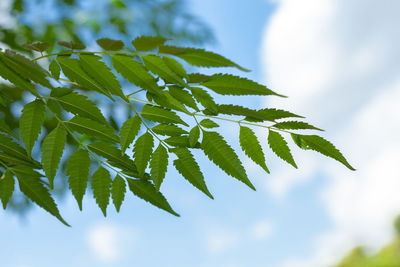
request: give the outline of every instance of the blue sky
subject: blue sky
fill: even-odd
[[[393,1],[357,1],[347,5],[345,0],[332,1],[308,0],[301,3],[297,0],[266,1],[190,0],[188,6],[191,11],[201,17],[212,27],[219,42],[210,48],[254,71],[240,74],[266,84],[278,91],[290,96],[289,100],[256,98],[231,99],[239,103],[256,108],[267,106],[281,106],[307,116],[311,122],[328,130],[324,135],[340,147],[358,169],[357,173],[349,172],[337,163],[314,154],[294,150],[300,169],[296,170],[280,161],[268,150],[267,162],[272,173],[268,176],[248,160],[238,147],[234,145],[247,167],[250,176],[258,190],[253,192],[206,161],[201,154],[196,155],[215,200],[210,200],[189,184],[171,167],[162,191],[182,217],[176,219],[129,194],[118,215],[110,206],[106,219],[88,195],[84,201],[84,211],[80,212],[71,196],[59,201],[63,215],[73,227],[66,228],[43,210],[36,208],[23,219],[0,210],[0,253],[3,267],[39,266],[125,266],[224,267],[265,266],[270,267],[327,266],[355,244],[364,243],[375,248],[391,238],[390,224],[393,218],[400,210],[400,197],[391,189],[398,185],[393,159],[399,156],[400,146],[393,133],[399,129],[399,111],[393,99],[398,99],[400,82],[392,72],[399,67],[399,53],[387,43],[399,44],[392,29],[397,19],[393,12]],[[238,144],[237,132],[229,130],[227,139],[232,144]],[[259,131],[259,135],[266,150],[266,133]],[[393,123],[381,125],[381,117],[386,117]],[[370,127],[370,123],[379,126],[380,131]],[[371,14],[377,15],[370,23]],[[382,146],[374,145],[381,139]],[[381,76],[387,78],[383,84]],[[221,124],[228,129],[231,125]],[[235,70],[226,70],[238,74]]]

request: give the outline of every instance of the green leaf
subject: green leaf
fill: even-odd
[[[193,146],[190,145],[189,138],[188,136],[173,136],[163,140],[169,145],[174,147],[178,147],[195,148],[200,148],[200,143],[196,142]]]
[[[50,44],[38,41],[33,43],[27,44],[26,43],[23,47],[28,50],[38,51],[39,52],[43,52],[51,48],[51,46]]]
[[[186,126],[188,126],[188,124],[186,123],[178,116],[173,112],[162,108],[149,105],[145,105],[142,110],[141,114],[145,119],[156,122],[163,123],[177,123],[182,124]]]
[[[164,44],[168,39],[158,36],[141,36],[136,38],[132,41],[132,45],[135,47],[136,51],[148,51],[153,50],[159,46],[160,45]]]
[[[42,101],[38,100],[29,103],[25,105],[22,111],[20,118],[19,128],[21,137],[25,146],[29,157],[31,157],[31,152],[34,145],[41,131],[41,127],[44,121],[44,117],[45,107]]]
[[[157,190],[153,184],[147,181],[143,180],[139,180],[129,179],[128,177],[127,181],[130,189],[133,193],[133,194],[146,201],[157,207],[166,211],[174,215],[179,217],[179,214],[178,214],[172,209],[170,205],[162,194]]]
[[[87,47],[83,44],[70,41],[69,42],[63,41],[58,41],[57,43],[62,46],[73,50],[73,49],[80,50],[84,49]]]
[[[213,99],[206,91],[201,88],[195,87],[190,87],[190,89],[193,95],[198,102],[203,106],[212,112],[212,113],[217,114],[218,112],[217,104],[215,103]]]
[[[245,154],[257,164],[263,168],[267,173],[270,173],[266,165],[265,160],[266,162],[265,157],[261,146],[255,134],[251,128],[241,126],[240,128],[240,132],[239,137],[240,145]]]
[[[297,121],[283,121],[285,122],[280,122],[273,125],[271,126],[280,129],[289,129],[293,130],[300,129],[309,129],[323,131],[322,129],[315,127],[305,122]]]
[[[188,63],[195,66],[206,67],[235,67],[243,71],[249,71],[228,59],[218,54],[201,49],[193,48],[187,48],[171,46],[166,46],[164,45],[159,47],[159,53],[171,54],[180,58],[184,60]]]
[[[213,121],[209,119],[202,119],[204,120],[200,121],[200,125],[205,128],[214,128],[219,127],[219,125]]]
[[[111,192],[112,197],[114,205],[118,213],[120,210],[120,208],[125,197],[126,189],[126,184],[123,178],[121,178],[118,174],[114,179],[112,183]]]
[[[148,73],[146,69],[142,65],[142,64],[135,60],[131,57],[119,55],[112,55],[112,62],[115,69],[118,72],[125,78],[129,81],[137,86],[150,92],[154,94],[160,95],[161,91],[152,75]]]
[[[7,126],[6,122],[1,119],[0,120],[0,132],[4,133],[15,138],[17,138],[17,135],[13,132],[12,131],[8,125]]]
[[[12,172],[13,173],[17,175],[18,174],[23,175],[21,176],[26,176],[38,178],[38,179],[43,176],[42,174],[34,170],[30,167],[17,165],[15,166],[9,167],[9,168]]]
[[[192,128],[189,134],[189,143],[190,147],[194,147],[197,143],[199,139],[200,135],[200,128],[197,126],[196,126]]]
[[[234,151],[227,143],[219,133],[215,132],[211,132],[203,131],[203,139],[201,145],[202,149],[209,159],[229,175],[235,178],[244,183],[254,190],[256,189],[252,184],[248,178],[245,170],[241,162],[238,157]]]
[[[269,89],[265,86],[248,79],[228,74],[216,74],[212,76],[211,75],[210,79],[200,84],[213,90],[215,92],[222,95],[272,95],[283,96],[276,93]]]
[[[318,152],[328,157],[330,157],[340,162],[344,165],[349,169],[351,170],[355,170],[348,162],[342,154],[332,143],[321,137],[316,135],[300,135],[294,134],[291,136],[295,136],[301,140],[301,145],[298,144],[300,148],[305,149],[310,149]]]
[[[102,211],[104,215],[105,217],[106,215],[106,210],[109,203],[110,196],[111,192],[111,185],[112,181],[109,173],[107,170],[100,166],[97,170],[92,176],[91,184],[93,192],[93,195],[96,200],[96,202]]]
[[[293,167],[298,168],[294,160],[290,150],[287,144],[287,143],[281,134],[277,132],[270,130],[269,129],[268,142],[268,143],[273,152],[279,157],[293,166]]]
[[[60,103],[63,108],[67,111],[73,113],[74,115],[78,115],[101,123],[102,124],[108,125],[108,123],[101,112],[99,108],[90,100],[85,96],[74,92],[55,99],[56,101]]]
[[[69,94],[73,92],[73,89],[65,87],[55,87],[57,88],[52,88],[52,90],[50,94],[51,97],[61,97]]]
[[[10,163],[18,165],[23,165],[28,166],[32,168],[41,168],[41,165],[35,161],[31,160],[22,159],[20,158],[6,153],[0,152],[0,160]]]
[[[92,151],[98,155],[103,157],[107,159],[110,164],[119,168],[130,171],[130,173],[133,173],[137,175],[137,170],[134,163],[127,155],[122,153],[118,148],[110,144],[102,142],[92,143],[86,146]],[[139,176],[135,176],[133,177],[137,177]]]
[[[123,124],[120,131],[120,140],[121,150],[123,154],[125,151],[128,147],[133,141],[138,134],[141,126],[141,121],[140,117],[137,115],[133,117],[132,117],[123,123]]]
[[[51,74],[53,77],[54,78],[58,80],[60,77],[60,75],[61,69],[56,60],[52,60],[49,66],[49,70]]]
[[[42,181],[37,177],[29,175],[19,172],[15,172],[18,180],[20,191],[25,195],[31,200],[54,216],[67,226],[69,225],[61,216],[54,200],[51,196],[47,188],[44,186]]]
[[[66,56],[57,56],[57,60],[61,67],[64,74],[72,81],[77,83],[81,86],[90,90],[96,91],[107,96],[111,99],[114,100],[108,91],[106,90],[99,84],[88,75],[81,67],[78,60],[76,59],[67,58]]]
[[[198,107],[197,107],[196,103],[191,94],[181,88],[173,86],[170,86],[169,88],[169,92],[172,96],[183,104],[194,109],[194,110],[199,111]]]
[[[101,57],[94,55],[86,55],[80,54],[80,65],[85,72],[102,87],[104,91],[109,91],[113,94],[119,96],[123,99],[126,98],[121,88],[121,86],[114,75],[106,64],[102,60],[101,62]]]
[[[6,106],[6,105],[2,97],[0,95],[0,105],[4,106],[5,108]]]
[[[168,161],[168,153],[164,146],[160,144],[151,156],[150,167],[150,174],[153,181],[157,190],[159,190],[164,178],[167,171]]]
[[[69,177],[68,179],[69,187],[78,204],[80,210],[82,211],[82,201],[86,191],[88,180],[89,174],[90,160],[89,155],[87,151],[83,149],[79,149],[70,156],[67,162],[66,173]]]
[[[121,50],[124,46],[124,44],[121,40],[117,40],[106,38],[103,38],[96,40],[97,44],[105,50],[113,51],[117,51]]]
[[[177,61],[176,60],[169,57],[164,57],[162,58],[164,62],[169,68],[170,69],[180,77],[187,78],[187,74],[186,71],[182,65]]]
[[[4,151],[6,153],[10,154],[19,158],[24,159],[28,161],[32,161],[31,160],[27,155],[27,153],[24,148],[22,148],[19,144],[15,142],[10,138],[4,135],[0,134],[0,150]]]
[[[43,142],[42,147],[42,155],[41,162],[42,160],[43,169],[49,181],[50,188],[53,188],[53,183],[63,152],[66,140],[67,133],[63,127],[59,125],[47,135]]]
[[[175,98],[167,91],[162,91],[162,94],[160,95],[153,95],[151,96],[154,102],[163,107],[168,109],[172,109],[187,113],[188,115],[189,113],[189,112],[183,104]]]
[[[13,176],[10,171],[6,171],[0,178],[0,198],[2,202],[3,206],[4,211],[5,210],[10,199],[11,198],[14,191],[14,187],[15,183]]]
[[[183,134],[188,134],[188,132],[179,127],[175,125],[171,125],[159,124],[152,128],[152,131],[157,134],[167,136],[179,136]]]
[[[198,165],[193,156],[189,150],[185,148],[175,148],[171,151],[177,155],[178,159],[174,160],[174,165],[180,174],[194,186],[205,194],[212,199],[214,198],[209,191],[204,180],[204,178],[199,166]]]
[[[79,132],[77,133],[85,134],[89,136],[94,138],[98,138],[102,140],[116,142],[114,143],[119,143],[119,139],[116,135],[113,129],[102,124],[96,121],[91,120],[87,118],[76,116],[69,121],[65,121],[64,123],[68,125],[67,126],[73,130]]]
[[[204,82],[210,79],[211,76],[199,73],[190,73],[189,75],[188,73],[187,82],[190,83],[199,83]]]
[[[169,83],[178,84],[182,86],[185,86],[185,82],[174,72],[167,66],[162,58],[157,56],[153,56],[149,55],[150,56],[142,56],[143,61],[145,65],[151,72],[160,77],[166,82]]]
[[[154,140],[152,135],[148,132],[147,132],[141,136],[136,140],[133,151],[134,153],[134,161],[140,176],[143,176],[146,168],[151,156],[154,144]]]

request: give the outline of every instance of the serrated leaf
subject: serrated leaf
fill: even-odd
[[[265,160],[266,162],[265,157],[261,146],[254,132],[254,131],[247,127],[241,126],[240,129],[239,137],[240,145],[245,154],[257,164],[263,168],[267,173],[270,173],[266,165]]]
[[[111,192],[111,185],[112,181],[109,173],[107,170],[100,166],[97,170],[92,176],[91,185],[93,191],[93,195],[96,200],[96,202],[102,211],[104,215],[105,217],[106,215],[106,210],[109,203],[110,196]]]
[[[271,126],[280,129],[289,129],[293,130],[300,129],[309,129],[323,131],[322,129],[316,127],[309,124],[305,122],[297,121],[283,121],[285,122],[280,122],[273,125]]]
[[[15,183],[13,176],[10,171],[6,171],[1,177],[0,175],[0,198],[2,202],[3,208],[5,210],[10,199],[11,198],[14,191],[14,187]]]
[[[169,68],[170,69],[179,76],[185,78],[187,78],[187,74],[186,71],[183,66],[179,62],[172,58],[168,57],[164,57],[162,58],[164,62]]]
[[[200,125],[205,128],[214,128],[219,127],[219,125],[213,121],[209,119],[202,119],[204,120],[200,121]]]
[[[152,135],[148,132],[147,132],[141,136],[136,140],[133,151],[134,153],[134,161],[140,176],[143,176],[146,168],[151,156],[154,144],[154,139]]]
[[[298,168],[294,160],[286,141],[280,133],[270,130],[269,129],[268,139],[268,143],[273,152],[279,157],[293,166],[293,167]]]
[[[218,54],[201,49],[195,48],[187,48],[171,46],[166,46],[164,45],[159,47],[159,53],[171,54],[180,58],[184,60],[188,63],[195,66],[206,67],[235,67],[243,71],[249,71],[228,59]]]
[[[83,149],[79,149],[74,153],[70,156],[67,162],[66,173],[69,177],[68,179],[69,187],[78,204],[80,210],[82,210],[82,201],[86,191],[88,180],[89,173],[90,161],[89,155],[87,151]]]
[[[157,134],[167,136],[179,136],[183,134],[188,134],[188,132],[179,127],[175,125],[171,125],[159,124],[152,128],[152,131]]]
[[[67,132],[62,126],[58,126],[48,134],[45,138],[42,144],[42,155],[41,160],[45,174],[49,181],[50,188],[53,188],[53,183],[63,152],[66,141]]]
[[[158,104],[158,105],[168,109],[171,109],[187,113],[188,115],[189,113],[189,112],[183,104],[176,99],[167,91],[162,91],[162,94],[160,95],[154,95],[153,93],[152,97],[153,101]]]
[[[150,56],[142,56],[143,61],[147,69],[149,69],[151,72],[160,77],[167,83],[180,84],[178,85],[184,86],[186,85],[184,81],[166,65],[164,61],[161,57],[148,55]]]
[[[4,135],[0,134],[0,150],[4,151],[4,152],[15,156],[25,160],[30,161],[30,160],[25,149],[21,147],[18,143],[15,142],[10,138]]]
[[[27,176],[32,177],[39,178],[43,176],[42,174],[34,170],[33,168],[25,166],[16,165],[8,168],[15,174],[19,174],[23,176]]]
[[[26,43],[23,47],[28,50],[32,50],[40,52],[43,52],[51,48],[51,46],[50,44],[38,41],[33,43],[27,44]]]
[[[86,55],[80,54],[80,65],[85,72],[102,87],[104,91],[109,91],[113,94],[119,96],[123,99],[127,99],[126,98],[121,88],[121,86],[114,75],[106,64],[102,60],[101,62],[101,57],[94,55]]]
[[[169,88],[169,92],[172,96],[183,104],[196,110],[196,111],[200,111],[199,110],[197,106],[196,103],[191,94],[181,88],[176,87],[174,86],[170,86]]]
[[[190,89],[193,95],[198,102],[203,106],[209,110],[214,114],[217,114],[218,112],[217,104],[215,103],[213,99],[206,91],[201,88],[195,87],[190,87]]]
[[[61,67],[64,74],[72,81],[77,83],[81,86],[88,89],[96,91],[107,96],[112,100],[114,100],[108,91],[106,90],[99,84],[88,75],[81,67],[78,60],[76,59],[67,58],[66,56],[57,56],[57,60]]]
[[[160,95],[161,91],[152,75],[148,73],[146,69],[142,65],[142,64],[135,60],[131,57],[119,55],[112,55],[112,62],[115,69],[118,72],[126,79],[132,83],[139,87],[155,94]]]
[[[298,146],[301,148],[306,149],[310,149],[318,152],[328,157],[330,157],[340,162],[344,165],[349,169],[351,170],[355,170],[348,162],[342,154],[332,143],[321,137],[316,135],[302,135],[292,134],[298,137],[301,141],[301,145]]]
[[[200,128],[198,126],[194,126],[196,127],[193,127],[189,133],[189,143],[190,147],[194,147],[197,143],[199,139],[200,135]]]
[[[45,107],[43,102],[39,100],[34,101],[29,103],[24,106],[22,113],[20,117],[20,121],[19,125],[20,133],[23,143],[24,143],[29,157],[31,157],[31,152],[34,145],[41,131],[41,127],[44,121],[44,117]]]
[[[124,43],[120,40],[116,40],[108,38],[101,38],[97,40],[96,39],[97,44],[105,50],[113,51],[117,51],[121,50],[124,46]]]
[[[193,156],[189,150],[185,148],[175,148],[171,151],[177,155],[178,159],[174,160],[174,165],[180,174],[194,186],[205,194],[212,199],[214,198],[209,191],[204,180],[204,178],[199,166],[198,165]]]
[[[120,210],[120,208],[125,197],[126,189],[126,184],[123,178],[121,178],[118,174],[114,179],[112,183],[111,192],[113,203],[118,213]]]
[[[128,147],[133,141],[139,132],[142,123],[140,118],[137,114],[136,116],[132,117],[123,123],[123,124],[120,131],[120,140],[121,150],[123,154],[125,151]]]
[[[159,190],[164,178],[167,171],[168,161],[168,153],[164,146],[160,144],[151,156],[150,165],[150,175],[154,183],[157,190]]]
[[[68,127],[77,132],[83,134],[85,134],[91,137],[98,138],[102,140],[116,142],[114,143],[119,143],[119,139],[112,128],[105,126],[102,124],[96,121],[90,120],[90,119],[78,116],[74,116],[71,120],[63,122],[68,125]]]
[[[201,145],[202,149],[209,159],[219,167],[225,172],[235,178],[244,183],[254,190],[256,189],[252,184],[248,178],[245,170],[241,162],[238,157],[234,151],[227,143],[219,133],[215,132],[211,132],[203,131],[203,137]]]
[[[133,194],[146,201],[157,207],[166,211],[178,217],[179,217],[179,214],[178,214],[172,209],[170,205],[162,194],[157,190],[153,184],[147,181],[143,180],[139,180],[129,179],[128,177],[127,181],[130,189],[133,193]]]
[[[182,124],[186,126],[188,126],[189,125],[185,122],[178,116],[173,112],[162,108],[149,105],[145,105],[142,110],[141,114],[145,119],[156,122],[163,123],[177,123]]]
[[[0,120],[0,132],[4,133],[15,138],[17,138],[17,135],[13,132],[12,131],[8,125],[7,126],[6,122],[1,119]]]
[[[72,49],[81,50],[86,48],[86,46],[84,44],[78,43],[72,41],[66,42],[68,41],[58,41],[57,43],[62,46],[67,48]]]
[[[153,50],[159,46],[160,45],[164,44],[168,39],[158,36],[141,36],[136,38],[132,41],[132,45],[135,47],[136,51],[148,51]]]
[[[11,163],[15,165],[24,165],[33,168],[41,168],[41,165],[32,160],[21,159],[21,158],[6,153],[0,152],[0,160],[5,161],[3,162]]]
[[[54,78],[58,80],[60,76],[61,69],[56,60],[52,60],[50,64],[49,65],[49,70],[51,74],[53,77]]]
[[[101,112],[99,108],[90,100],[85,96],[74,92],[55,99],[56,101],[60,103],[63,108],[67,111],[73,113],[74,115],[78,115],[89,119],[94,120],[103,124],[108,125],[108,123]]]
[[[73,89],[65,87],[55,87],[57,88],[52,88],[50,95],[52,97],[60,97],[64,96],[73,92]]]
[[[187,77],[187,82],[190,83],[199,83],[204,82],[210,79],[211,76],[199,73],[189,73]]]
[[[47,188],[43,184],[41,180],[34,176],[24,174],[20,172],[14,172],[16,174],[21,192],[31,200],[54,216],[67,226],[69,225],[61,216],[54,200],[51,196]]]
[[[178,147],[195,148],[199,148],[201,147],[199,142],[197,142],[192,146],[191,146],[189,141],[189,137],[185,135],[186,136],[173,136],[163,140],[169,145],[174,147]]]

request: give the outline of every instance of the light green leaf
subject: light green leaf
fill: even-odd
[[[133,117],[132,117],[123,123],[123,124],[120,131],[120,138],[121,150],[123,154],[127,148],[133,141],[139,132],[141,125],[141,121],[140,117],[137,115]]]
[[[187,78],[187,74],[185,69],[184,68],[179,62],[172,58],[168,57],[164,57],[162,58],[165,64],[175,73],[179,76],[185,78]]]
[[[124,46],[124,44],[121,40],[117,40],[106,38],[103,38],[96,40],[97,44],[105,50],[113,51],[117,51],[121,50]]]
[[[168,161],[168,153],[167,151],[163,145],[160,144],[151,156],[150,167],[150,175],[154,183],[157,190],[159,190],[164,178],[167,171]]]
[[[279,129],[295,129],[293,130],[300,129],[309,129],[323,131],[322,129],[315,127],[305,122],[297,121],[283,121],[285,122],[280,122],[273,125],[272,126]]]
[[[145,105],[142,110],[141,114],[145,119],[156,122],[163,123],[177,123],[182,124],[186,126],[188,126],[188,124],[186,123],[178,116],[173,112],[162,108],[149,105]]]
[[[125,197],[126,189],[126,184],[123,178],[121,178],[118,174],[114,179],[112,183],[111,192],[112,197],[114,205],[118,213],[120,210],[120,208]]]
[[[60,76],[61,69],[56,60],[52,60],[49,66],[49,69],[51,74],[54,78],[58,80]]]
[[[15,172],[18,180],[20,191],[25,195],[31,200],[54,216],[67,226],[69,225],[61,216],[54,200],[51,196],[47,188],[44,186],[42,181],[37,177],[25,174],[21,172]]]
[[[229,175],[235,178],[244,183],[254,190],[256,189],[252,184],[248,178],[245,170],[241,162],[238,157],[234,151],[227,143],[219,133],[215,132],[211,132],[203,131],[203,139],[201,145],[202,149],[209,159],[213,162]]]
[[[171,125],[159,124],[152,128],[152,131],[157,134],[167,136],[179,136],[183,134],[188,134],[188,132],[179,127],[175,125]]]
[[[297,166],[294,160],[286,141],[280,133],[270,130],[269,129],[268,142],[268,143],[273,152],[279,157],[290,164],[294,167],[297,168]]]
[[[53,183],[63,152],[66,140],[67,133],[63,127],[59,125],[47,135],[43,142],[42,147],[42,155],[41,160],[45,174],[49,181],[50,188],[53,188]]]
[[[183,104],[196,110],[196,111],[200,111],[199,110],[197,106],[196,103],[191,94],[181,88],[174,86],[170,86],[169,88],[169,92],[172,96]]]
[[[190,83],[199,83],[204,82],[210,79],[211,76],[199,73],[190,73],[189,75],[188,73],[187,82]]]
[[[133,193],[133,194],[146,201],[157,207],[166,211],[174,215],[179,217],[179,213],[178,215],[171,207],[163,195],[155,188],[153,184],[147,181],[143,180],[139,180],[129,179],[128,177],[127,181],[130,189]]]
[[[166,91],[162,91],[162,94],[160,95],[152,95],[153,101],[159,105],[163,107],[168,109],[172,109],[183,112],[189,114],[189,112],[183,104],[170,94],[170,92]]]
[[[19,128],[21,137],[25,146],[29,157],[31,157],[31,152],[34,145],[41,131],[41,127],[44,121],[44,117],[45,107],[42,101],[38,100],[29,103],[25,105],[22,111],[20,118]]]
[[[174,165],[180,174],[194,186],[205,194],[212,199],[214,198],[209,191],[204,180],[204,178],[199,166],[198,165],[193,156],[189,150],[185,148],[175,148],[171,151],[177,155],[178,159],[174,160]]]
[[[154,144],[154,139],[152,135],[148,132],[147,132],[141,136],[136,140],[133,151],[134,153],[134,161],[140,176],[143,176],[146,168],[151,156]]]
[[[135,60],[131,57],[119,55],[112,55],[112,62],[115,69],[118,72],[127,80],[143,89],[147,90],[153,94],[160,95],[161,91],[152,75],[148,73],[146,69],[142,65],[142,64]]]
[[[266,162],[265,157],[261,146],[255,134],[251,128],[241,126],[240,128],[240,132],[239,137],[240,145],[245,154],[257,164],[263,168],[267,173],[270,173],[266,165],[265,160]]]
[[[185,82],[175,73],[167,66],[161,57],[155,56],[142,56],[143,61],[145,65],[151,72],[160,77],[167,83],[180,84],[178,85],[185,86]]]
[[[94,55],[88,55],[80,54],[80,65],[85,72],[102,87],[104,91],[109,91],[113,94],[119,96],[123,99],[127,99],[126,98],[121,88],[121,86],[114,75],[106,64],[102,60],[101,62],[101,57]]]
[[[200,125],[205,128],[214,128],[219,127],[219,125],[213,121],[209,119],[202,119],[204,120],[200,121]]]
[[[69,177],[68,179],[69,187],[78,204],[80,210],[82,210],[82,201],[86,191],[88,181],[90,162],[88,151],[83,149],[79,149],[74,153],[70,156],[67,162],[66,173]]]
[[[166,46],[164,45],[159,47],[159,53],[171,54],[180,58],[184,60],[188,63],[195,66],[206,67],[235,67],[243,71],[249,71],[228,59],[222,56],[212,52],[207,51],[203,49],[193,48],[187,48],[171,46]]]
[[[87,118],[76,116],[69,121],[64,122],[67,126],[73,130],[79,132],[77,133],[85,134],[91,137],[98,138],[102,140],[116,142],[114,143],[119,143],[119,139],[112,128],[104,126],[104,125],[96,121],[91,120]]]
[[[148,51],[153,50],[159,46],[160,45],[164,44],[168,39],[158,36],[141,36],[136,38],[132,41],[132,45],[135,47],[136,51]]]
[[[193,95],[198,102],[203,106],[213,113],[213,114],[217,114],[218,112],[217,104],[215,103],[213,99],[206,91],[201,88],[195,87],[190,87],[190,89]]]
[[[52,90],[50,94],[51,97],[61,97],[69,94],[73,92],[73,89],[65,87],[55,87],[57,88],[52,88]]]
[[[110,196],[111,192],[111,185],[112,181],[109,173],[107,170],[100,166],[97,170],[92,176],[91,184],[93,192],[93,195],[96,200],[96,202],[102,211],[104,215],[105,217],[106,215],[106,210],[109,203]]]
[[[295,134],[291,135],[294,136],[300,139],[301,143],[301,145],[299,145],[297,141],[296,144],[298,144],[300,148],[306,149],[310,149],[318,152],[328,157],[330,157],[340,162],[344,165],[349,169],[351,170],[355,170],[348,162],[342,154],[333,144],[321,137],[316,135],[300,135]]]
[[[10,171],[6,171],[1,177],[0,175],[0,198],[2,202],[3,206],[4,211],[5,210],[10,199],[11,198],[14,191],[14,187],[15,183],[13,176]]]
[[[192,128],[189,134],[189,143],[190,147],[194,147],[197,143],[199,139],[200,135],[200,128],[197,126],[196,126]]]

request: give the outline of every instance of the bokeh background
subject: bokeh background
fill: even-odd
[[[60,194],[58,201],[60,210],[73,228],[67,228],[39,207],[28,208],[17,202],[15,211],[0,211],[0,265],[8,267],[84,266],[213,267],[309,267],[330,266],[338,262],[356,245],[365,245],[372,254],[394,237],[393,219],[400,213],[400,176],[397,168],[400,157],[400,75],[400,15],[400,2],[396,0],[270,0],[241,1],[237,0],[123,1],[129,9],[118,7],[118,1],[112,1],[114,10],[105,8],[110,1],[65,1],[57,0],[25,1],[24,10],[17,11],[10,0],[1,0],[0,7],[1,38],[13,39],[12,29],[17,29],[24,37],[17,36],[14,46],[30,39],[79,39],[87,43],[104,36],[129,40],[140,34],[162,34],[175,38],[177,43],[207,48],[216,51],[253,71],[239,74],[261,82],[290,98],[286,99],[262,98],[232,98],[232,102],[256,108],[281,107],[306,116],[309,122],[326,130],[324,136],[340,148],[357,170],[353,172],[320,155],[292,149],[300,169],[295,169],[279,160],[267,149],[265,132],[257,132],[268,155],[266,159],[272,174],[266,175],[235,146],[236,151],[240,154],[258,191],[253,192],[196,154],[215,200],[210,200],[183,180],[176,171],[169,171],[162,191],[181,217],[176,219],[129,194],[118,215],[110,206],[106,219],[88,194],[84,199],[84,210],[80,213],[72,195]],[[222,124],[230,144],[237,144],[238,132],[228,124]],[[156,12],[154,8],[165,2],[176,2],[175,6],[164,6]],[[53,24],[53,35],[48,29],[47,24]],[[229,69],[221,69],[236,74],[240,73]],[[125,18],[129,25],[123,25]]]

